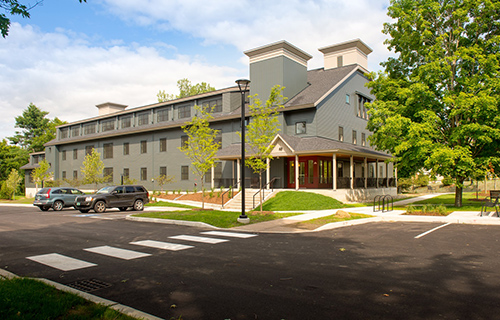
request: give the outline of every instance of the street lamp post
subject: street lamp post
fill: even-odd
[[[238,222],[243,223],[248,223],[249,219],[245,212],[245,94],[248,88],[250,80],[245,79],[236,80],[240,91],[241,97],[241,168],[241,172],[240,176],[241,180],[241,201],[242,209],[241,214],[238,219]]]

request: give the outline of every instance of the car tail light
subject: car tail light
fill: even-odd
[[[48,198],[46,199],[50,198],[50,193],[51,189],[48,189],[47,194],[46,193],[45,198]]]

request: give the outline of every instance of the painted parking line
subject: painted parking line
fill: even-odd
[[[414,237],[416,238],[414,239],[418,239],[439,229],[447,226],[451,224],[451,222],[447,223],[443,225],[437,227],[425,232],[418,235]]]
[[[159,249],[174,251],[177,251],[192,248],[194,247],[192,246],[165,242],[150,240],[144,240],[142,241],[130,242],[130,244],[148,247]]]
[[[215,231],[208,231],[206,232],[201,232],[201,234],[214,235],[218,236],[222,236],[238,238],[249,238],[257,236],[256,234],[237,233],[233,232]]]
[[[27,259],[64,271],[70,271],[89,267],[96,266],[98,264],[91,263],[84,261],[72,258],[62,255],[55,253],[42,255],[27,257]]]
[[[182,240],[196,242],[211,244],[216,244],[229,241],[230,240],[222,239],[212,238],[196,236],[183,235],[180,235],[176,236],[172,236],[168,238],[179,240]]]
[[[145,253],[129,250],[118,248],[107,246],[98,246],[100,247],[96,247],[84,249],[86,251],[104,255],[121,259],[128,260],[145,257],[147,256],[151,256],[151,254]]]

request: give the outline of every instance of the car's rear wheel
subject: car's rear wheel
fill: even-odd
[[[133,210],[138,211],[142,211],[144,208],[144,204],[142,200],[139,199],[135,201],[133,206]]]
[[[90,211],[87,209],[83,209],[79,210],[81,213],[87,213]]]
[[[61,201],[55,201],[52,208],[53,208],[54,211],[59,211],[63,210],[64,206],[63,202]]]
[[[48,211],[49,209],[49,207],[45,207],[41,206],[38,208],[42,211]]]
[[[94,208],[93,208],[96,213],[104,213],[106,210],[106,206],[104,202],[105,201],[99,201],[95,203]]]
[[[120,207],[119,210],[121,211],[125,211],[129,208],[125,207]]]

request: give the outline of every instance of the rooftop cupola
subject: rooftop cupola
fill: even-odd
[[[307,86],[307,62],[312,56],[291,44],[283,40],[277,42],[253,49],[243,52],[250,58],[250,95],[258,94],[259,98],[262,102],[266,101],[269,96],[270,90],[273,86],[278,85],[284,86],[283,96],[289,99],[293,97]]]
[[[356,39],[317,49],[324,54],[324,69],[326,70],[339,67],[355,64],[359,65],[368,71],[368,56],[373,50],[359,39]]]
[[[123,105],[115,103],[107,102],[105,103],[103,103],[95,106],[99,109],[99,116],[108,114],[125,110],[127,107],[127,105]]]

